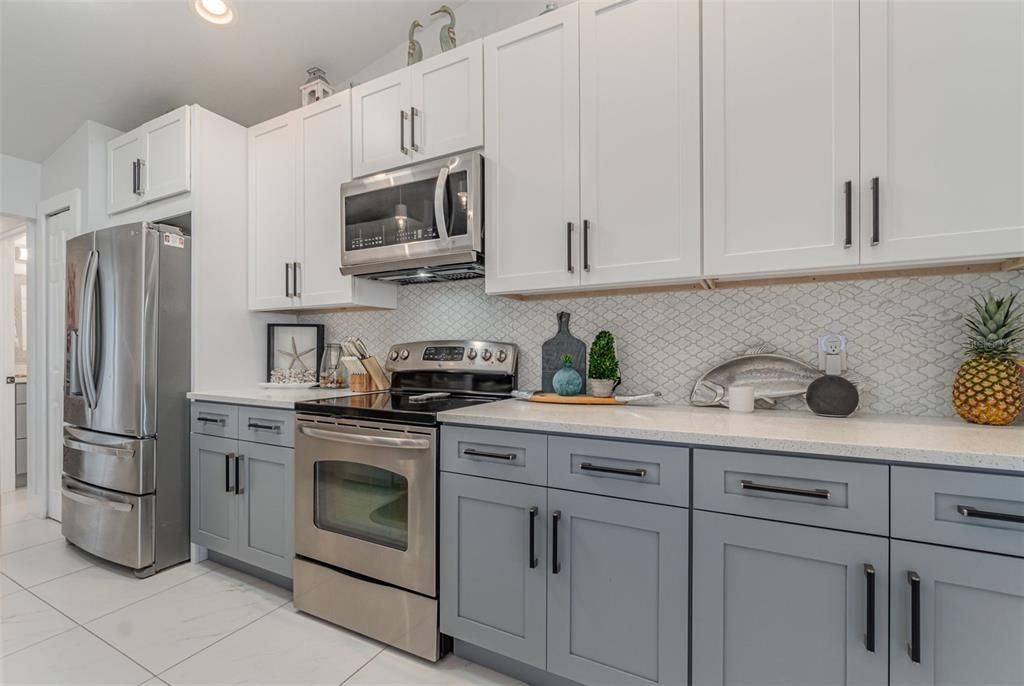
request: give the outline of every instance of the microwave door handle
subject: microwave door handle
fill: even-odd
[[[444,166],[439,171],[435,187],[434,202],[435,222],[439,238],[445,240],[449,239],[444,208],[444,200],[447,181],[449,173],[449,166]]]

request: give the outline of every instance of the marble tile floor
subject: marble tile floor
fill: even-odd
[[[451,655],[434,665],[294,610],[287,591],[213,562],[181,565],[144,580],[75,549],[62,539],[57,521],[21,518],[13,522],[0,521],[0,684],[104,684],[190,685],[209,684],[321,684],[337,686],[514,686],[522,683]]]

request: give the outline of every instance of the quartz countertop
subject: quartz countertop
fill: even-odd
[[[760,410],[750,414],[733,413],[724,408],[702,408],[667,405],[576,406],[535,403],[518,400],[508,400],[440,413],[441,422],[464,425],[703,446],[797,453],[1024,473],[1024,425],[1001,427],[970,425],[957,418],[935,418],[863,415],[840,419],[819,417],[802,411]]]
[[[362,394],[354,392],[347,388],[333,389],[310,388],[306,389],[290,388],[265,388],[254,385],[253,386],[226,390],[192,391],[187,394],[188,400],[287,409],[294,409],[296,403],[322,399],[342,397]]]

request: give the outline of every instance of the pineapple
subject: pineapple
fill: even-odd
[[[970,357],[961,366],[955,378],[953,388],[953,401],[957,413],[966,421],[981,424],[1006,425],[1014,422],[1022,412],[1022,379],[1024,371],[1015,358],[1024,347],[1024,313],[1015,302],[1016,294],[999,299],[990,293],[984,301],[971,298],[976,312],[965,317],[967,341],[964,347]]]

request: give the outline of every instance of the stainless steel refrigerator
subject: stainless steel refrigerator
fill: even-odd
[[[135,223],[91,232],[66,241],[66,315],[62,500],[62,532],[69,542],[93,554],[135,570],[140,577],[189,559],[189,476],[187,391],[190,385],[190,238],[175,227],[148,223]]]

